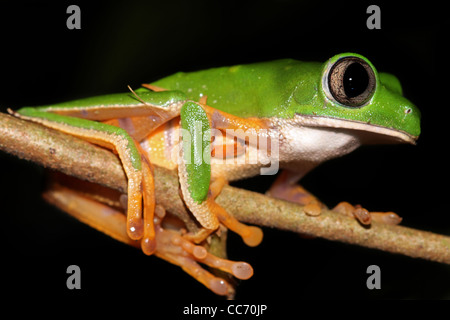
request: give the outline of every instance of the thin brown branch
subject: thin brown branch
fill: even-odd
[[[373,222],[370,228],[364,228],[354,219],[327,210],[317,217],[307,216],[303,211],[302,206],[275,199],[256,193],[232,187],[226,186],[216,201],[241,221],[258,225],[301,233],[390,252],[450,264],[450,237],[400,226],[381,224]],[[95,182],[122,192],[126,191],[127,181],[118,158],[111,152],[81,140],[36,124],[20,120],[5,114],[0,114],[0,149],[24,159],[30,160],[45,166],[88,181]],[[155,184],[157,201],[168,210],[182,218],[187,224],[189,229],[194,231],[198,226],[191,218],[178,194],[178,180],[175,173],[162,168],[155,167]]]

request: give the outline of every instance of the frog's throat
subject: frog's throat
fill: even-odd
[[[398,130],[393,128],[383,127],[375,124],[345,119],[340,119],[329,117],[296,114],[292,119],[273,119],[269,120],[278,128],[290,125],[307,127],[335,129],[344,130],[351,130],[358,131],[361,135],[363,140],[367,140],[370,144],[373,141],[379,140],[386,143],[404,143],[415,144],[419,136],[414,136],[404,131]]]

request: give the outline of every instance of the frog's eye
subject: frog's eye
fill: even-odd
[[[328,74],[328,82],[329,90],[334,99],[341,104],[350,107],[360,107],[370,100],[375,90],[376,81],[374,71],[368,63],[357,57],[346,57],[337,61],[331,68]]]

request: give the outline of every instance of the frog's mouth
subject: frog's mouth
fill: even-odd
[[[415,145],[418,137],[397,129],[384,127],[375,124],[357,121],[353,120],[341,119],[320,116],[300,115],[296,114],[294,118],[295,123],[301,126],[319,128],[326,128],[338,131],[344,131],[357,136],[361,143],[366,144],[378,144],[407,143]]]

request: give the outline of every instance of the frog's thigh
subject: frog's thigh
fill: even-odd
[[[28,109],[26,114],[15,113],[15,115],[21,118],[42,124],[48,127],[73,135],[90,142],[116,151],[119,156],[128,179],[128,190],[127,225],[128,235],[134,240],[142,238],[144,231],[144,225],[142,217],[142,169],[140,152],[137,148],[135,143],[125,130],[109,125],[89,120],[76,118],[43,112],[35,109]]]

